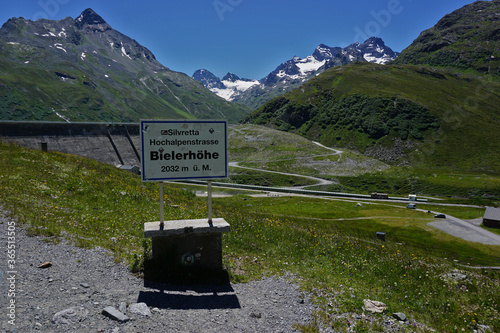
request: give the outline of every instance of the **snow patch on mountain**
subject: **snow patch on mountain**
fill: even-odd
[[[239,91],[245,91],[257,84],[259,84],[259,80],[252,80],[248,81],[244,80],[231,81],[225,80],[220,81],[227,87],[227,88],[232,89]]]
[[[259,84],[258,80],[239,79],[236,75],[236,78],[232,77],[231,78],[227,78],[230,73],[227,74],[221,81],[225,88],[222,89],[218,88],[211,90],[219,96],[229,101],[234,100],[237,96],[246,91],[252,87]]]
[[[296,64],[296,65],[300,70],[302,75],[309,75],[310,73],[318,70],[325,64],[326,60],[321,61],[317,60],[314,56],[311,55],[303,59],[299,59]]]

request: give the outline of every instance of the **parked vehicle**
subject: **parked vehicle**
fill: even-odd
[[[446,218],[446,215],[444,214],[438,214],[434,215],[434,218]]]
[[[416,209],[416,204],[410,203],[412,204],[408,204],[406,207],[406,208],[411,209]]]

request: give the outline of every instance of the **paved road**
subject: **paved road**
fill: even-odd
[[[500,235],[495,234],[476,225],[472,222],[468,222],[454,217],[452,216],[446,215],[446,219],[438,220],[437,218],[435,222],[428,223],[429,225],[442,231],[459,238],[469,241],[473,242],[477,242],[489,245],[500,245]]]

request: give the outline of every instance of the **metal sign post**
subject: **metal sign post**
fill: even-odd
[[[207,190],[208,204],[207,202],[208,210],[208,222],[211,223],[212,223],[212,182],[208,180],[207,185],[208,186]]]
[[[160,181],[159,184],[160,205],[160,229],[163,229],[164,227],[164,204],[163,185],[163,181]]]

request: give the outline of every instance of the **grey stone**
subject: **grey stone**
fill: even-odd
[[[452,272],[452,273],[443,274],[442,277],[446,280],[451,280],[459,282],[460,281],[464,281],[468,279],[467,275],[460,273],[456,272]]]
[[[142,302],[143,303],[135,303],[130,305],[128,309],[131,313],[138,314],[143,316],[147,316],[147,317],[151,316],[151,312],[148,307],[147,304]]]
[[[406,315],[403,313],[399,312],[397,313],[393,313],[393,317],[398,320],[401,321],[406,321],[407,319]]]
[[[53,322],[58,325],[68,325],[73,326],[83,321],[88,316],[89,312],[88,310],[82,307],[72,307],[67,309],[66,309],[56,313],[53,317]]]
[[[262,314],[258,312],[252,312],[250,315],[251,318],[260,319],[262,316]]]
[[[127,306],[125,302],[121,302],[118,308],[119,311],[125,314],[126,314],[127,308]]]
[[[102,312],[104,315],[114,320],[121,322],[126,322],[130,320],[130,318],[115,308],[110,306],[109,306],[105,308],[104,308]]]
[[[363,301],[365,310],[374,313],[383,313],[383,311],[387,309],[387,308],[386,304],[382,303],[382,302],[370,300],[368,299],[364,299]]]
[[[80,286],[86,289],[91,287],[90,286],[90,285],[86,283],[81,283]]]
[[[479,324],[478,327],[477,332],[480,333],[485,333],[489,331],[490,331],[490,326]]]

